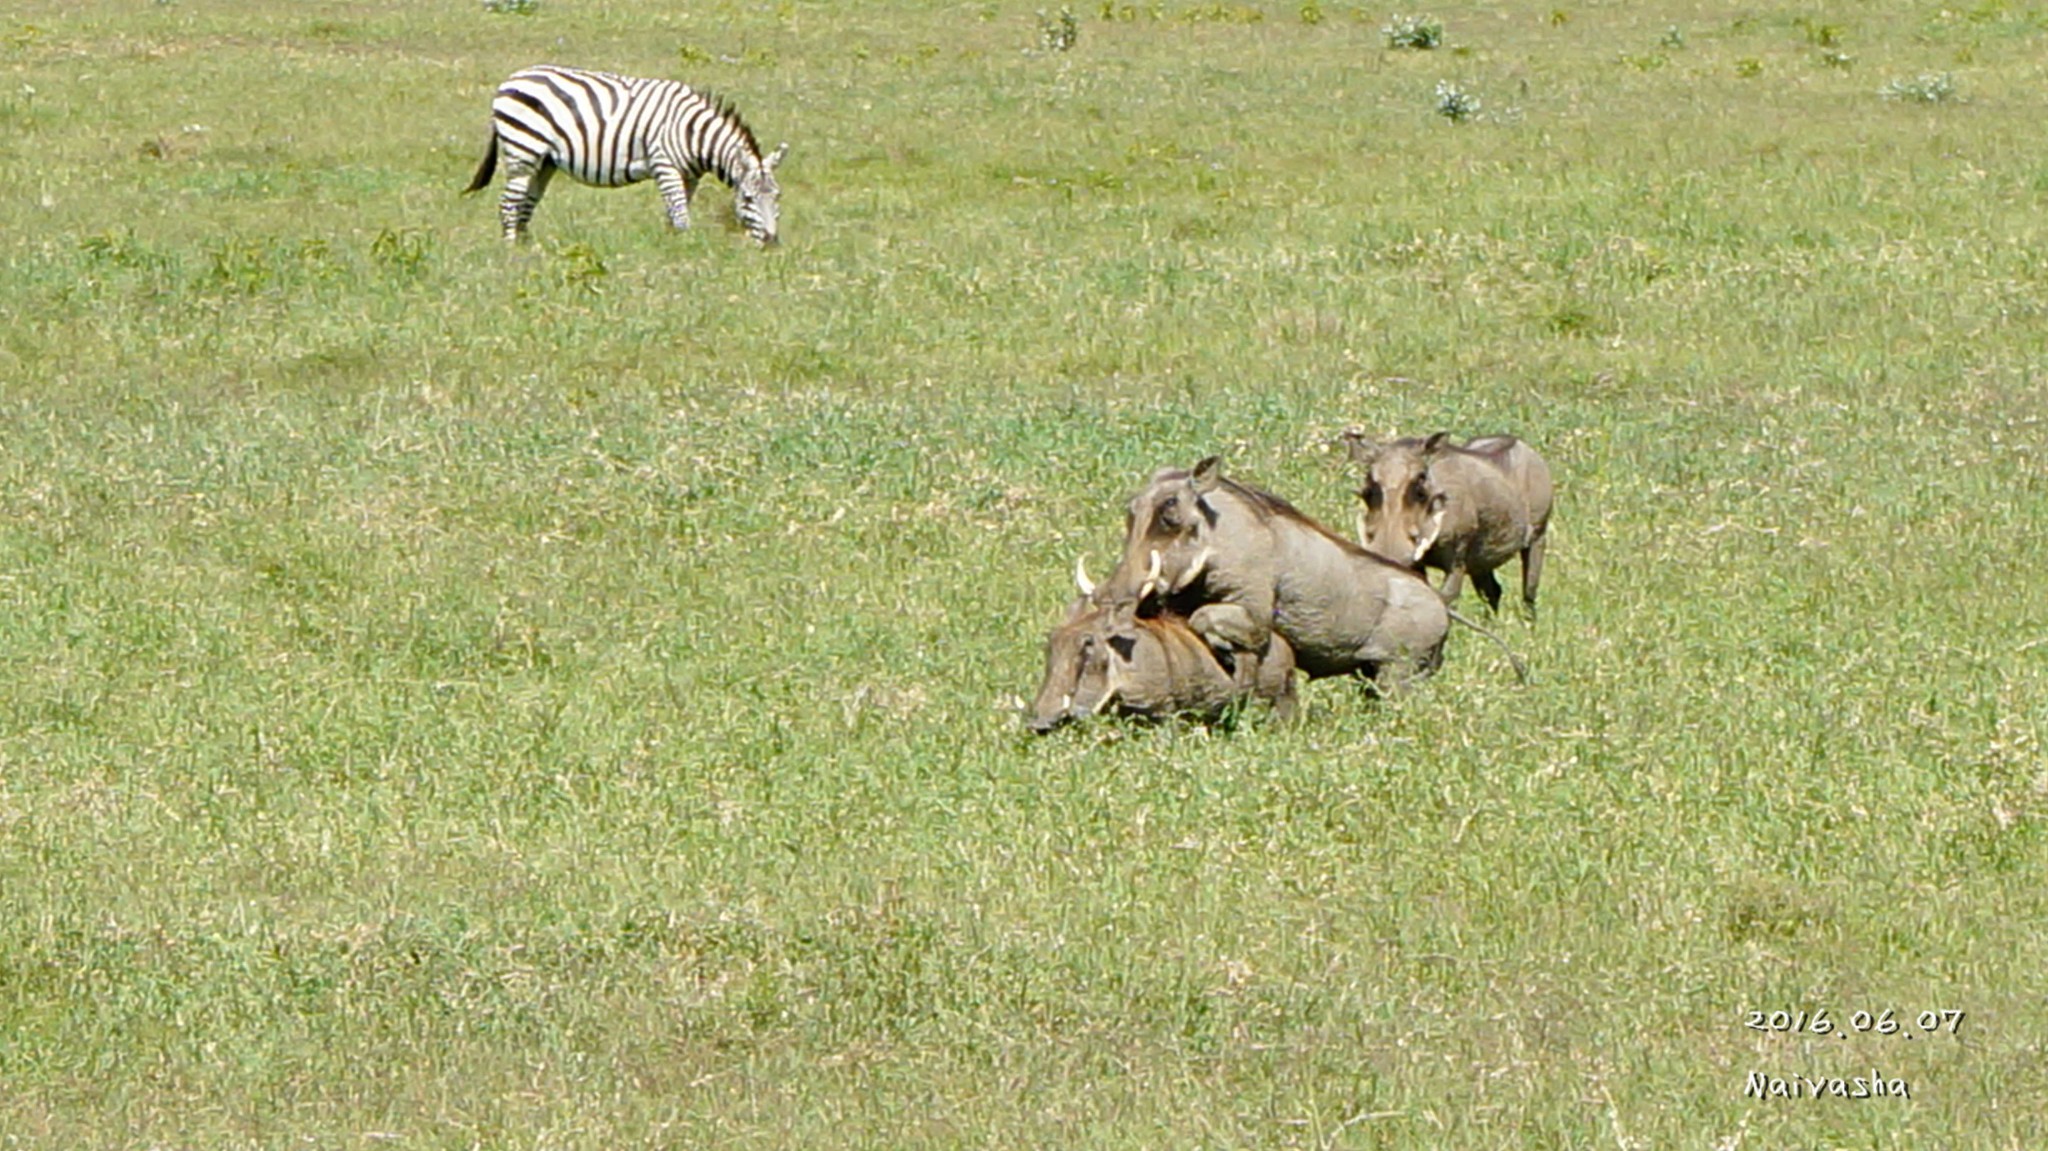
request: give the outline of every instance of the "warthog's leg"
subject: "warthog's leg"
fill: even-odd
[[[1441,668],[1446,644],[1442,637],[1431,648],[1418,652],[1404,645],[1394,654],[1379,661],[1362,665],[1359,674],[1369,681],[1376,695],[1383,697],[1397,696],[1411,686],[1429,678]],[[1458,618],[1455,612],[1451,612],[1452,618]]]
[[[1464,566],[1460,563],[1450,567],[1439,589],[1440,598],[1447,603],[1455,602],[1461,594],[1465,573]]]
[[[1270,704],[1278,722],[1290,723],[1298,716],[1299,710],[1295,679],[1295,666],[1292,645],[1278,633],[1270,633],[1265,650],[1261,654],[1258,678],[1253,690],[1256,697]]]
[[[1398,659],[1361,664],[1356,674],[1365,684],[1371,696],[1377,698],[1387,698],[1395,694],[1407,682],[1407,677],[1400,672]]]
[[[1256,685],[1261,654],[1270,638],[1270,629],[1258,627],[1249,611],[1239,604],[1217,603],[1200,607],[1189,618],[1189,626],[1218,654],[1219,660],[1231,666],[1236,688],[1241,693],[1250,692]]]
[[[1294,674],[1290,670],[1276,683],[1269,683],[1268,688],[1275,718],[1279,723],[1290,723],[1299,717],[1299,707]],[[1275,678],[1271,674],[1272,669],[1268,669],[1268,680]]]
[[[1429,677],[1441,661],[1419,661],[1405,654],[1399,657],[1381,661],[1362,670],[1373,690],[1373,694],[1382,698],[1395,698],[1420,681]]]
[[[1473,585],[1492,611],[1497,612],[1502,591],[1499,583],[1492,570],[1475,570],[1470,574]]]
[[[1538,532],[1521,554],[1523,599],[1532,619],[1536,613],[1537,593],[1543,562],[1547,533]]]
[[[1249,611],[1241,605],[1228,603],[1212,603],[1197,609],[1189,618],[1189,625],[1214,646],[1227,646],[1232,650],[1263,650],[1270,630],[1258,627]]]

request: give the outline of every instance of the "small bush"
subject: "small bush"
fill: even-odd
[[[1067,52],[1073,48],[1078,38],[1078,22],[1070,8],[1063,6],[1056,16],[1050,16],[1043,8],[1037,12],[1039,27],[1039,43],[1043,50],[1053,52]]]
[[[1184,23],[1222,23],[1248,25],[1262,22],[1265,14],[1260,9],[1245,5],[1231,5],[1223,3],[1211,3],[1204,5],[1196,5],[1182,12],[1178,18]]]
[[[482,0],[485,11],[492,14],[511,15],[534,15],[540,7],[540,0]]]
[[[1599,317],[1586,307],[1576,302],[1565,302],[1542,318],[1543,327],[1552,335],[1567,338],[1591,339],[1603,334],[1603,326]]]
[[[611,271],[600,253],[586,244],[574,243],[560,249],[559,271],[561,282],[566,286],[594,294],[598,293]]]
[[[1895,78],[1880,88],[1879,94],[1883,99],[1924,103],[1938,103],[1952,100],[1957,97],[1957,88],[1952,75],[1948,73],[1924,73],[1912,78]]]
[[[1419,50],[1432,50],[1442,45],[1444,29],[1441,22],[1430,17],[1396,15],[1380,30],[1388,48],[1401,48]]]
[[[1455,122],[1463,122],[1478,116],[1481,108],[1480,99],[1448,81],[1439,81],[1435,89],[1437,113]]]
[[[254,296],[267,289],[277,279],[277,268],[270,247],[256,239],[230,238],[215,242],[206,249],[207,268],[200,278],[206,287],[228,294]]]
[[[151,269],[168,269],[172,263],[168,257],[137,242],[131,229],[125,229],[120,232],[104,232],[84,237],[78,241],[77,248],[88,266]]]
[[[431,252],[432,234],[418,229],[406,228],[396,229],[385,228],[380,230],[370,245],[369,254],[374,263],[389,272],[402,275],[416,275],[426,268]]]
[[[1818,22],[1803,17],[1794,22],[1801,28],[1808,43],[1819,48],[1833,48],[1839,46],[1844,30],[1841,25]]]

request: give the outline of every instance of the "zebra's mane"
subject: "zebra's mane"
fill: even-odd
[[[735,130],[743,141],[749,154],[758,161],[762,154],[754,133],[730,99],[714,91],[699,90],[699,94],[720,119]]]

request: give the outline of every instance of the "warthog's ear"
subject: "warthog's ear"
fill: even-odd
[[[1425,460],[1440,454],[1449,444],[1449,433],[1440,431],[1431,435],[1425,440],[1422,451]]]
[[[1380,445],[1368,438],[1358,429],[1352,428],[1342,433],[1340,438],[1346,445],[1350,459],[1355,463],[1369,469],[1372,463],[1380,451]]]
[[[1216,490],[1223,480],[1219,456],[1209,456],[1197,463],[1191,475],[1191,485],[1198,496],[1205,496]]]

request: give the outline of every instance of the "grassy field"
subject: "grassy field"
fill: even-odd
[[[1381,28],[1403,10],[1319,2],[1078,4],[1072,50],[1046,50],[1035,3],[544,0],[530,16],[396,0],[19,0],[0,24],[0,1148],[1249,1147],[1860,1148],[2037,1146],[2048,1098],[2048,754],[2048,532],[2048,6],[1591,0],[1437,5],[1439,48],[1390,49]],[[1379,433],[1515,432],[1542,448],[1560,477],[1542,620],[1497,622],[1535,671],[1523,689],[1489,646],[1459,633],[1436,680],[1383,704],[1338,681],[1308,685],[1299,727],[1097,724],[1034,740],[1019,722],[1078,552],[1107,572],[1128,497],[1154,469],[1224,452],[1231,472],[1348,525],[1353,481],[1334,436],[1351,424]],[[553,185],[522,250],[499,241],[493,195],[464,198],[499,78],[542,60],[681,78],[731,95],[768,145],[787,139],[781,249],[754,248],[708,181],[690,233],[667,232],[655,190]],[[1756,1099],[1747,1083],[1876,1073],[1911,1097]],[[1749,1012],[1820,1010],[1833,1033],[1754,1031]],[[1439,115],[1440,81],[1479,100],[1477,116]]]

